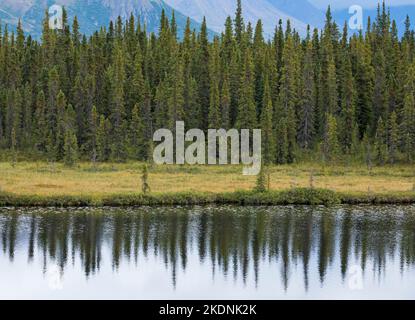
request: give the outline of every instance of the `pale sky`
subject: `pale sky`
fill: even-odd
[[[382,2],[382,0],[326,0],[309,0],[309,2],[322,9],[326,8],[330,4],[334,9],[345,8],[349,7],[352,5],[360,5],[366,8],[371,8],[376,7],[379,1]],[[387,0],[385,1],[388,6],[409,5],[415,5],[415,0]]]

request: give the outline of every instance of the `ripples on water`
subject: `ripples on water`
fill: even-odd
[[[240,208],[236,207],[184,208],[94,209],[35,209],[31,210],[0,209],[0,298],[117,298],[160,299],[238,298],[243,299],[314,298],[415,298],[415,207],[341,207],[337,208],[301,207]]]

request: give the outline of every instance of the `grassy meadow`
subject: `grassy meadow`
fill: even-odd
[[[0,192],[9,193],[18,196],[41,196],[45,197],[64,196],[77,196],[104,197],[116,194],[134,195],[141,192],[141,176],[142,164],[137,162],[122,164],[99,164],[94,167],[91,163],[82,163],[71,169],[60,164],[49,164],[45,162],[19,162],[13,167],[10,162],[1,162],[0,167]],[[360,195],[375,194],[384,195],[402,193],[413,193],[415,184],[415,167],[402,165],[375,167],[369,172],[365,166],[326,166],[305,163],[296,165],[270,167],[270,190],[279,191],[295,188],[309,188],[312,182],[314,188],[325,189],[341,193]],[[192,192],[203,193],[230,193],[238,191],[248,191],[254,189],[256,182],[256,177],[242,176],[242,166],[152,166],[149,173],[149,183],[153,194],[180,193]]]

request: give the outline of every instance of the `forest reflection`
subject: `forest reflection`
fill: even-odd
[[[359,265],[364,271],[379,276],[388,271],[386,267],[389,261],[399,261],[402,273],[415,265],[415,207],[341,207],[337,208],[285,207],[257,208],[221,207],[192,208],[87,209],[59,210],[55,209],[27,210],[0,209],[0,225],[1,247],[0,260],[6,258],[13,262],[17,251],[26,255],[29,264],[36,256],[42,259],[45,271],[51,261],[55,262],[64,273],[66,267],[79,260],[86,277],[90,277],[99,272],[103,262],[102,255],[104,248],[111,250],[112,266],[115,273],[122,263],[133,263],[138,266],[149,258],[158,258],[171,274],[172,286],[176,285],[178,271],[187,269],[190,255],[197,256],[200,263],[209,265],[214,276],[219,273],[229,278],[246,282],[248,277],[257,283],[263,263],[275,264],[285,290],[293,273],[300,273],[306,290],[309,285],[309,277],[317,277],[324,286],[327,272],[332,266],[335,259],[341,262],[336,265],[344,280],[351,265]]]

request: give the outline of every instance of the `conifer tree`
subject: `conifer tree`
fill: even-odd
[[[202,25],[200,33],[198,37],[197,54],[196,62],[195,71],[194,75],[198,84],[198,92],[199,102],[201,106],[202,110],[201,118],[202,124],[202,129],[207,129],[208,125],[208,117],[210,102],[210,90],[209,67],[209,44],[208,40],[206,19],[203,19]]]
[[[386,163],[388,155],[387,138],[387,131],[384,122],[380,117],[377,124],[377,129],[375,137],[375,157],[378,164],[383,165]]]
[[[221,97],[220,103],[221,111],[220,109],[221,117],[221,127],[226,129],[230,128],[230,123],[231,97],[228,71],[226,70],[224,73],[222,84]]]
[[[344,62],[344,76],[342,92],[341,111],[341,124],[340,133],[341,141],[340,141],[343,151],[349,154],[353,151],[353,147],[356,145],[357,135],[356,115],[355,98],[355,87],[354,80],[352,72],[352,67],[349,59]]]
[[[404,99],[401,129],[402,142],[403,150],[406,156],[407,161],[411,162],[415,153],[415,92],[415,68],[412,64],[408,70],[407,75],[406,84],[404,88]]]
[[[144,165],[142,175],[142,179],[141,177],[142,183],[142,192],[145,194],[149,193],[151,190],[148,181],[148,166],[146,165]]]
[[[17,162],[17,147],[16,136],[16,132],[15,128],[12,128],[11,137],[11,145],[12,163],[12,167],[16,167],[15,166]]]
[[[210,101],[208,125],[210,129],[219,129],[221,124],[220,109],[220,92],[219,88],[220,82],[220,65],[219,46],[219,42],[218,38],[215,38],[212,50],[210,56]]]
[[[89,143],[90,157],[91,161],[95,164],[97,160],[98,156],[98,140],[99,118],[99,114],[98,114],[96,106],[93,106],[89,122],[89,129],[90,135],[88,141],[89,139]]]
[[[168,81],[169,90],[168,88],[167,109],[167,127],[175,133],[176,121],[182,121],[185,119],[184,112],[184,93],[183,70],[183,65],[178,53],[172,55],[171,64],[171,70],[169,74]]]
[[[100,117],[99,124],[97,132],[97,151],[98,161],[99,161],[103,162],[108,160],[110,156],[110,139],[111,125],[108,119],[106,119],[102,114]]]
[[[338,135],[336,118],[327,112],[326,117],[327,117],[326,122],[326,130],[323,145],[323,151],[324,159],[329,162],[337,159],[339,155],[340,150],[339,149]]]
[[[389,123],[388,142],[388,157],[391,164],[395,163],[397,159],[398,143],[398,131],[397,116],[395,112],[392,112],[389,119]]]
[[[240,45],[242,43],[243,35],[245,31],[244,20],[243,21],[242,10],[242,4],[241,0],[237,0],[237,9],[236,11],[234,25],[235,23],[235,38],[237,42]]]
[[[296,71],[295,58],[296,55],[292,36],[289,32],[285,41],[282,60],[283,64],[281,71],[280,84],[275,116],[277,120],[277,159],[278,163],[292,163],[295,158],[294,154],[296,145],[297,127],[295,111],[298,98],[297,95]]]
[[[143,126],[143,122],[140,116],[138,104],[136,104],[132,112],[129,137],[130,143],[130,153],[132,158],[136,160],[142,160],[141,158],[142,154],[143,138],[142,134],[144,129]]]
[[[142,144],[140,150],[140,159],[146,161],[150,161],[152,158],[153,140],[153,121],[151,101],[151,95],[149,85],[147,81],[143,97],[143,101],[139,110],[139,114],[141,121],[142,125],[141,127],[143,131],[139,133],[142,139]],[[194,88],[196,92],[196,87],[194,87]]]
[[[136,54],[136,58],[135,58],[133,74],[131,78],[131,88],[129,88],[128,105],[131,111],[136,104],[141,104],[143,97],[145,82],[143,75],[142,68],[142,60],[141,53],[139,50]],[[132,112],[128,113],[129,114]]]
[[[46,151],[47,133],[46,109],[46,104],[44,92],[40,91],[37,97],[36,104],[35,114],[34,119],[35,128],[34,133],[34,138],[36,147],[39,151],[44,152]]]
[[[266,183],[266,179],[265,168],[263,167],[262,166],[259,175],[257,176],[257,180],[255,190],[257,192],[262,193],[267,191]]]
[[[64,162],[66,166],[74,166],[78,160],[78,148],[76,136],[74,131],[72,128],[68,128],[65,132],[64,141]]]
[[[239,102],[237,120],[236,124],[237,128],[242,129],[252,129],[256,127],[257,121],[256,105],[254,95],[254,74],[252,56],[251,51],[247,48],[245,55],[244,67],[240,85]]]
[[[315,79],[314,70],[312,62],[313,56],[312,47],[312,43],[308,42],[304,58],[304,62],[302,78],[302,88],[300,105],[299,122],[299,127],[298,140],[301,147],[307,149],[311,148],[313,142],[315,131],[315,126],[314,122],[315,118],[315,100],[316,102],[315,93]]]
[[[275,158],[275,144],[273,128],[273,106],[268,77],[265,80],[263,101],[263,105],[260,124],[262,132],[262,148],[263,156],[262,154],[264,164],[268,165],[273,163]]]
[[[373,120],[375,121],[381,117],[386,119],[388,115],[388,104],[389,100],[387,87],[386,68],[386,64],[385,57],[382,51],[378,50],[376,53],[374,60],[375,68],[374,89],[373,92],[374,95],[373,100],[373,108],[374,106],[373,115]],[[377,123],[374,123],[373,125],[373,126]]]
[[[112,100],[113,111],[111,115],[112,128],[113,132],[112,136],[113,136],[111,147],[111,158],[117,162],[125,161],[127,156],[126,143],[126,129],[125,116],[124,93],[125,69],[123,47],[118,46],[115,51],[115,59],[113,67]]]

